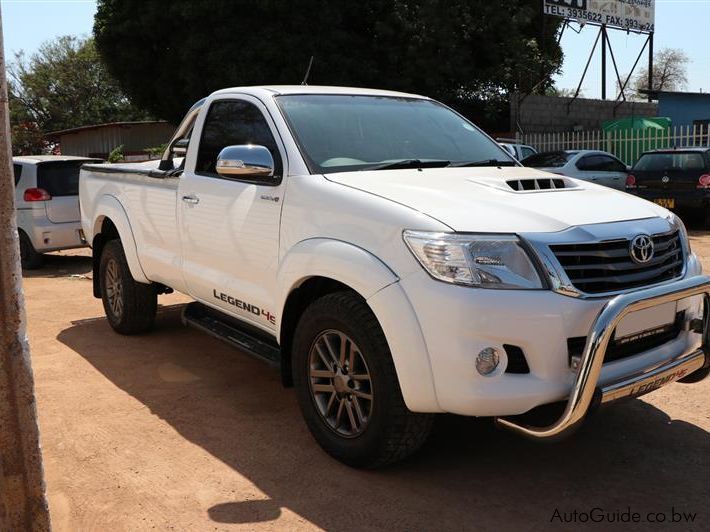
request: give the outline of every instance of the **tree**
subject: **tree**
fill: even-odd
[[[309,82],[313,84],[378,87],[424,93],[450,104],[482,123],[490,117],[489,110],[510,92],[547,84],[561,63],[562,55],[555,36],[559,21],[549,18],[545,39],[540,39],[541,3],[536,0],[508,0],[504,9],[489,0],[446,1],[442,0],[306,0],[249,2],[245,0],[220,0],[153,2],[138,0],[99,0],[94,30],[97,47],[109,69],[133,101],[160,117],[177,122],[192,103],[218,89],[231,86],[265,84],[297,84],[302,81],[311,55],[315,58]]]
[[[652,89],[658,91],[674,91],[684,89],[687,85],[687,64],[689,60],[688,56],[680,49],[665,48],[654,54],[653,83]],[[634,88],[637,92],[648,89],[648,68],[642,68],[639,72],[635,79]]]
[[[68,35],[45,43],[28,60],[22,52],[16,54],[14,63],[8,66],[11,123],[14,151],[18,153],[36,152],[44,147],[41,135],[54,131],[98,123],[144,119],[147,115],[132,105],[103,64],[96,50],[93,39],[78,39]]]

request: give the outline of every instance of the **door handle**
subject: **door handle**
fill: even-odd
[[[182,201],[189,204],[194,205],[198,204],[199,202],[199,198],[193,195],[185,195],[187,196],[182,196]]]

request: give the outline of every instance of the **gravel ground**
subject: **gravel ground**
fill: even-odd
[[[179,295],[162,296],[157,328],[148,335],[128,338],[115,335],[104,320],[101,303],[91,295],[89,250],[51,254],[44,269],[26,273],[24,282],[50,508],[54,530],[312,530],[513,530],[570,529],[576,525],[560,522],[573,511],[639,512],[641,523],[628,525],[585,524],[590,530],[633,529],[710,530],[710,380],[696,385],[672,384],[652,394],[603,411],[570,440],[550,445],[535,444],[493,428],[490,421],[441,416],[426,448],[409,462],[378,472],[354,471],[331,459],[316,446],[301,419],[293,390],[282,390],[277,372],[216,340],[180,325],[179,310],[188,299]],[[710,233],[693,232],[692,244],[710,272]],[[673,511],[697,513],[694,523],[673,523]]]

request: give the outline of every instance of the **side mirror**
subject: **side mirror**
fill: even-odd
[[[268,149],[260,145],[235,145],[226,147],[219,153],[216,165],[216,172],[220,175],[225,177],[240,178],[257,178],[272,177],[274,174],[274,161],[272,156]]]

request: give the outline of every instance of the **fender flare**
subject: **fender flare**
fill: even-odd
[[[314,277],[323,277],[337,281],[349,287],[366,299],[385,287],[398,281],[398,277],[379,259],[367,251],[355,245],[338,240],[325,238],[314,238],[301,241],[291,248],[282,260],[277,275],[276,299],[279,311],[277,330],[281,329],[281,321],[288,296],[305,281]]]
[[[416,412],[441,412],[436,395],[428,350],[415,313],[394,272],[384,263],[371,253],[359,247],[342,241],[323,238],[315,238],[299,242],[289,251],[282,261],[277,278],[277,299],[280,311],[277,326],[280,335],[283,314],[289,294],[306,280],[313,277],[325,277],[339,282],[352,289],[364,298],[382,327],[389,345],[403,397],[408,408]]]
[[[140,263],[135,240],[128,216],[123,206],[116,197],[109,195],[103,195],[96,204],[92,235],[92,240],[100,233],[104,219],[108,218],[115,226],[119,234],[126,259],[132,276],[135,281],[148,284],[151,282],[145,274]]]

